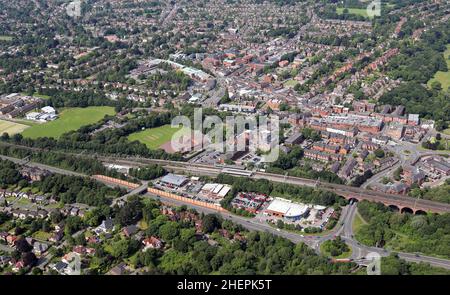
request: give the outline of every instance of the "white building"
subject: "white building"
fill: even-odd
[[[27,114],[26,115],[26,119],[29,120],[36,120],[34,121],[38,120],[41,114],[36,112],[31,112]]]
[[[293,221],[298,220],[307,215],[309,211],[309,207],[307,205],[299,203],[295,203],[289,200],[281,198],[275,198],[266,209],[266,212],[270,214],[278,217],[282,217]]]
[[[43,107],[41,110],[43,113],[51,115],[55,115],[56,114],[56,110],[53,107],[49,106],[45,106],[47,107]]]

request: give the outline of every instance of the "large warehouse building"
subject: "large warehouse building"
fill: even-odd
[[[266,212],[271,215],[288,219],[293,221],[298,220],[307,215],[309,211],[309,207],[304,204],[295,203],[290,200],[285,199],[281,198],[275,198],[270,204],[265,211]]]
[[[166,175],[165,175],[160,181],[166,185],[168,185],[174,187],[180,187],[184,185],[188,182],[188,179],[185,177],[180,175],[172,174],[171,173]]]

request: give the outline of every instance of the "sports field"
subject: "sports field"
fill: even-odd
[[[182,129],[182,127],[175,128],[171,128],[171,124],[149,129],[131,134],[127,137],[129,141],[134,141],[136,140],[140,142],[145,144],[148,148],[153,149],[157,149],[161,147],[161,145],[165,144],[171,140],[173,135],[178,131]]]
[[[369,17],[366,9],[358,8],[347,8],[348,10],[348,14],[360,15],[361,16],[365,17]],[[337,8],[336,10],[337,14],[341,15],[342,14],[344,13],[344,9],[346,8]]]
[[[15,134],[20,133],[29,127],[29,126],[22,124],[12,122],[8,121],[0,120],[0,135],[6,132],[7,133],[10,135],[14,135]]]
[[[115,115],[114,107],[103,107],[73,108],[69,108],[65,109],[59,114],[59,118],[54,121],[33,126],[25,130],[22,134],[25,137],[31,138],[48,137],[58,138],[65,133],[76,130],[83,126],[95,123],[99,121],[106,115]]]
[[[428,83],[429,88],[430,87],[432,82],[436,80],[440,82],[442,86],[442,89],[446,91],[449,89],[450,85],[450,44],[448,44],[447,47],[446,51],[444,53],[444,57],[447,63],[447,67],[448,69],[446,72],[438,71],[434,76]]]

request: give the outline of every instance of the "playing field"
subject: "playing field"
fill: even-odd
[[[178,131],[182,129],[182,127],[175,128],[171,128],[171,125],[164,125],[164,126],[153,128],[138,132],[132,134],[128,136],[128,141],[134,141],[136,140],[140,142],[145,144],[148,148],[153,149],[158,149],[162,145],[167,142],[171,140],[173,135]]]
[[[369,17],[366,9],[358,8],[347,8],[348,10],[348,14],[352,14],[359,15],[365,17]],[[345,8],[337,8],[336,11],[339,15],[343,14],[345,12],[343,12]]]
[[[448,70],[446,72],[438,71],[434,76],[428,83],[429,88],[430,87],[432,82],[436,80],[440,82],[442,86],[442,89],[446,91],[449,89],[450,85],[450,44],[447,44],[447,49],[444,53],[444,57],[447,63]]]
[[[22,134],[25,137],[31,138],[48,137],[58,138],[65,133],[76,130],[83,126],[95,123],[102,119],[106,115],[115,115],[114,107],[89,107],[87,108],[69,108],[65,109],[59,114],[59,118],[54,121],[33,126],[25,130]]]
[[[0,120],[0,134],[7,133],[10,135],[14,135],[15,134],[20,133],[29,127],[29,126],[22,124],[12,122],[8,121]]]

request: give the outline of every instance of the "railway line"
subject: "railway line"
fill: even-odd
[[[138,167],[150,164],[158,164],[170,170],[185,172],[196,175],[200,175],[215,176],[221,173],[225,173],[239,177],[248,177],[256,179],[266,179],[271,181],[312,187],[334,192],[348,199],[367,200],[376,202],[380,202],[388,206],[395,206],[400,210],[406,208],[413,212],[420,211],[438,213],[450,213],[450,204],[420,199],[416,199],[402,195],[396,195],[379,192],[361,188],[325,182],[316,180],[263,172],[219,167],[212,165],[165,160],[136,157],[108,156],[84,153],[81,157],[91,157],[107,163],[112,163]],[[0,142],[1,145],[9,146],[36,151],[50,151],[45,149],[29,147],[2,142]],[[51,150],[54,152],[80,157],[80,153],[57,151]]]

